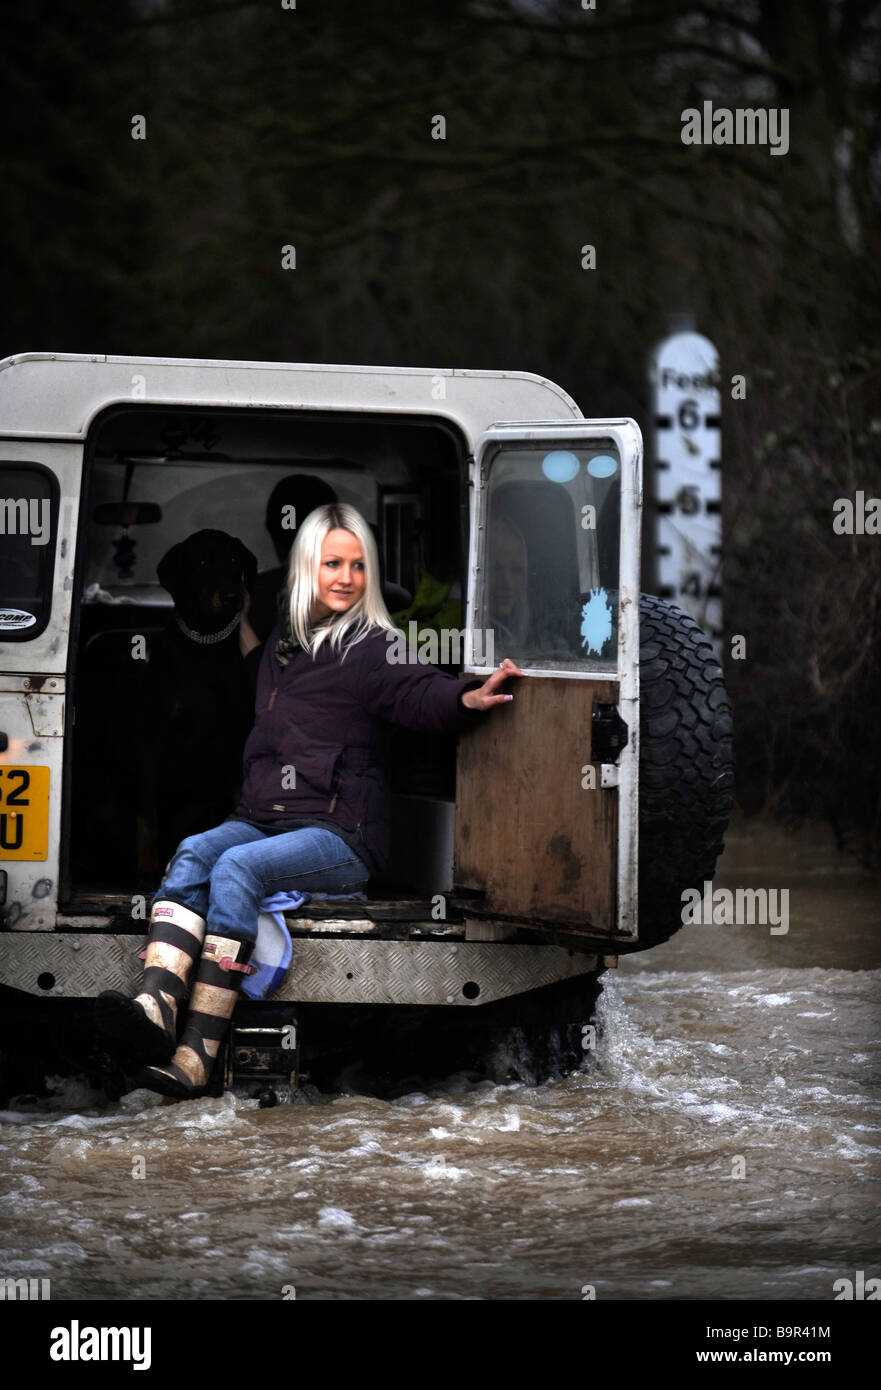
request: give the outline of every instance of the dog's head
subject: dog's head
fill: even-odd
[[[156,566],[159,582],[171,595],[184,622],[198,632],[208,634],[220,631],[243,606],[243,587],[250,588],[257,575],[257,558],[241,541],[221,531],[206,529],[195,533],[171,548]]]

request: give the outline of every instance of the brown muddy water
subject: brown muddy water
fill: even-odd
[[[577,1300],[587,1296],[633,1300],[832,1299],[836,1279],[879,1275],[881,923],[878,883],[836,852],[826,831],[815,826],[793,835],[752,820],[731,833],[717,885],[789,888],[789,931],[772,935],[767,926],[692,926],[655,951],[630,958],[605,978],[596,1050],[579,1073],[543,1086],[475,1084],[463,1075],[387,1102],[348,1093],[267,1110],[232,1096],[174,1105],[140,1091],[111,1105],[70,1081],[38,1108],[0,1113],[0,1222],[3,1277],[49,1277],[54,1299]]]

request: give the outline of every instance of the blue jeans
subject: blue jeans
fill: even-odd
[[[152,903],[162,899],[178,902],[207,920],[207,932],[239,940],[256,941],[259,904],[263,898],[282,891],[353,893],[362,889],[369,876],[369,870],[341,838],[320,826],[288,831],[228,819],[211,830],[183,839],[167,867],[163,883],[153,896]]]

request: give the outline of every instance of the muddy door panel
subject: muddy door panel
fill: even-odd
[[[478,440],[472,469],[467,632],[474,659],[465,663],[467,672],[487,676],[508,656],[524,674],[510,681],[513,703],[495,708],[458,740],[454,885],[469,897],[475,914],[515,921],[535,929],[621,942],[634,938],[637,918],[639,509],[641,490],[641,438],[633,421],[580,421],[495,426]]]
[[[562,679],[512,680],[513,702],[493,715],[460,742],[455,853],[457,886],[484,894],[486,909],[499,916],[528,919],[532,925],[559,923],[588,935],[609,936],[616,914],[617,789],[602,787],[601,764],[591,762],[591,721],[594,702],[613,706],[617,700],[617,683]]]

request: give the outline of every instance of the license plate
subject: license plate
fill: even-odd
[[[48,851],[49,797],[49,767],[37,766],[20,767],[0,766],[0,860],[46,860]]]

